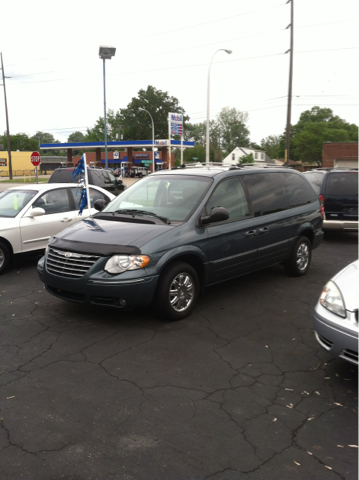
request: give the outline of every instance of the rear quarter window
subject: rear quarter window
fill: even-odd
[[[300,174],[290,173],[286,173],[285,176],[286,176],[285,185],[288,196],[290,209],[291,208],[311,203],[317,200],[317,196],[310,183],[306,179],[304,175]]]
[[[339,173],[329,173],[327,178],[325,190],[325,195],[340,196],[358,196],[358,172],[341,172]]]
[[[54,171],[49,180],[49,183],[71,183],[72,179],[73,169],[59,169]]]
[[[316,173],[312,172],[314,173],[308,173],[304,175],[306,179],[310,182],[313,188],[317,194],[318,195],[320,194],[321,188],[324,178],[324,174],[320,173]]]

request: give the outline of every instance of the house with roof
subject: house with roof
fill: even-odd
[[[273,164],[274,163],[263,150],[253,149],[255,148],[240,147],[236,147],[228,156],[224,158],[223,163],[225,165],[235,165],[241,162],[241,158],[250,154],[254,155],[253,156],[254,162],[263,163]]]

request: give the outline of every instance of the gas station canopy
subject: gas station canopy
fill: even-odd
[[[58,150],[61,149],[78,149],[82,150],[84,149],[105,148],[105,142],[82,142],[78,143],[64,143],[40,144],[40,149],[47,149],[45,150],[54,149]],[[135,141],[111,141],[107,142],[107,148],[152,148],[152,140],[141,140]],[[155,140],[155,148],[168,147],[169,145],[169,139],[165,140]],[[181,140],[171,140],[171,147],[176,148],[181,147]],[[183,141],[183,148],[192,148],[195,146],[195,142]]]

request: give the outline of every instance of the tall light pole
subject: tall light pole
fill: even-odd
[[[99,49],[99,57],[104,60],[103,61],[103,75],[104,97],[104,127],[105,155],[105,168],[108,168],[107,143],[107,133],[106,110],[106,94],[105,71],[105,61],[106,59],[110,59],[115,55],[116,49],[116,48],[109,46],[100,46]]]
[[[209,122],[210,102],[210,72],[213,59],[216,54],[220,51],[224,51],[228,54],[232,54],[232,50],[224,49],[218,49],[213,55],[209,65],[208,71],[207,92],[207,119],[206,140],[206,165],[210,164],[209,163]]]
[[[5,78],[11,78],[9,77],[5,77],[2,54],[1,52],[1,63],[2,75],[4,91],[5,109],[6,118],[7,134],[7,147],[8,151],[9,169],[9,177],[11,181],[13,177],[12,174],[12,170],[11,149],[10,140],[9,125],[8,116],[7,101],[5,83]]]
[[[155,154],[154,131],[154,122],[151,114],[146,109],[139,107],[139,111],[144,111],[148,113],[151,119],[152,125],[152,171],[154,174],[155,170]]]
[[[286,53],[290,52],[290,57],[289,80],[288,94],[287,111],[286,137],[285,150],[285,163],[286,167],[289,163],[290,147],[290,136],[291,116],[292,94],[292,89],[293,67],[293,47],[294,41],[293,43],[294,20],[294,11],[293,13],[294,5],[293,6],[294,0],[289,0],[285,3],[291,3],[291,22],[286,28],[291,28],[290,41],[290,49]]]

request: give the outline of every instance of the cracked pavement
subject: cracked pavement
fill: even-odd
[[[300,278],[288,278],[280,265],[209,288],[205,292],[193,314],[187,319],[171,323],[161,320],[149,309],[126,312],[104,308],[89,308],[57,299],[46,293],[36,274],[36,258],[17,260],[9,272],[0,277],[0,399],[0,476],[2,480],[110,480],[115,479],[152,480],[270,480],[274,479],[357,480],[357,448],[349,446],[358,444],[357,421],[357,367],[328,355],[316,342],[313,331],[313,310],[324,284],[338,271],[358,257],[357,234],[326,233],[323,245],[313,252],[312,265],[307,276]]]

